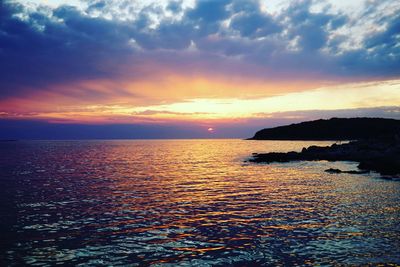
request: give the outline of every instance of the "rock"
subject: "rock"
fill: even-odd
[[[334,144],[328,147],[312,146],[307,148],[303,148],[301,152],[296,152],[292,151],[287,153],[279,153],[275,152],[262,154],[253,155],[252,162],[263,162],[267,163],[276,162],[286,162],[303,160],[310,161],[318,160],[339,161],[354,161],[359,162],[358,166],[359,170],[344,171],[330,168],[331,169],[324,170],[329,173],[343,173],[358,174],[367,173],[370,171],[376,171],[383,175],[400,175],[400,139],[398,135],[394,135],[390,137],[378,138],[354,141],[344,144]]]
[[[330,168],[328,169],[326,169],[325,172],[332,173],[336,173],[334,174],[341,173],[343,172],[339,169],[336,169]]]
[[[325,172],[331,173],[334,174],[344,173],[353,174],[365,174],[370,172],[369,170],[365,170],[357,171],[358,170],[343,171],[339,169],[330,168],[325,170]]]

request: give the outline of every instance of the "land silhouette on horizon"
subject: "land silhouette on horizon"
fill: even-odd
[[[388,175],[395,176],[400,175],[400,120],[377,118],[333,118],[328,120],[318,120],[305,122],[258,131],[251,140],[353,140],[348,143],[338,145],[334,144],[330,146],[311,146],[307,148],[303,148],[301,152],[297,152],[293,151],[285,153],[279,153],[275,152],[258,154],[254,154],[250,161],[260,163],[327,160],[330,161],[354,161],[359,162],[358,167],[361,171],[344,171],[336,169],[328,169],[327,172],[332,173],[363,173],[371,171],[375,171],[383,175]]]
[[[323,119],[298,123],[289,125],[263,129],[255,133],[255,135],[248,140],[356,140],[370,138],[374,138],[378,136],[389,136],[400,132],[400,120],[381,118],[332,118],[327,120]]]

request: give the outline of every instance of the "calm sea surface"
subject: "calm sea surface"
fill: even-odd
[[[326,174],[324,170],[331,167],[347,170],[356,168],[357,163],[307,162],[280,164],[256,164],[243,162],[254,152],[298,150],[311,144],[331,144],[323,142],[246,141],[240,140],[164,140],[136,141],[24,141],[0,143],[0,266],[19,265],[52,266],[58,264],[85,266],[119,265],[124,266],[150,265],[165,266],[247,266],[262,265],[281,266],[333,265],[400,264],[400,182],[381,179],[376,175]]]

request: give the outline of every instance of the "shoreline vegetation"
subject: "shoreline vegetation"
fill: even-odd
[[[303,148],[301,152],[297,152],[293,151],[285,153],[272,152],[268,153],[254,153],[249,162],[264,163],[300,161],[316,161],[320,160],[335,161],[354,161],[359,163],[358,170],[346,171],[330,168],[325,171],[329,173],[342,173],[361,174],[373,171],[380,173],[381,175],[396,176],[400,176],[400,121],[391,119],[369,118],[360,118],[342,119],[334,118],[329,120],[322,120],[306,122],[262,130],[258,132],[249,140],[349,140],[353,140],[348,143],[342,144],[334,144],[330,146],[311,146],[307,148]],[[282,136],[276,135],[283,132]]]

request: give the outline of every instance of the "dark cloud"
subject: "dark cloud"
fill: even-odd
[[[69,140],[92,139],[148,139],[189,138],[202,138],[213,137],[208,134],[205,127],[193,124],[187,125],[172,124],[165,125],[143,124],[119,124],[93,125],[69,123],[51,123],[42,121],[28,120],[0,120],[0,140],[20,139],[37,140]],[[237,132],[231,131],[230,136],[238,136]],[[219,135],[220,139],[223,136]]]
[[[221,0],[217,1],[211,0],[202,0],[197,2],[194,8],[187,11],[187,17],[192,20],[201,22],[205,24],[211,24],[226,19],[231,15],[227,9],[227,5],[231,3],[231,0]]]
[[[183,10],[182,7],[182,1],[172,1],[170,2],[169,2],[167,6],[167,10],[168,10],[174,13],[178,13],[182,11]]]
[[[385,31],[377,33],[371,36],[365,40],[365,44],[366,48],[370,48],[387,49],[393,50],[398,53],[400,52],[400,48],[395,46],[399,46],[400,24],[400,14],[396,14],[394,17],[388,18],[386,22],[387,26]]]
[[[400,107],[382,107],[380,108],[348,109],[344,110],[316,110],[284,112],[260,114],[255,118],[228,121],[224,123],[214,122],[210,121],[209,124],[200,125],[192,122],[170,123],[162,125],[146,124],[115,124],[89,125],[73,123],[52,123],[34,120],[12,120],[6,119],[0,120],[0,140],[11,139],[38,139],[42,140],[46,139],[50,140],[99,139],[133,139],[187,138],[247,138],[253,136],[255,132],[263,128],[273,127],[298,122],[323,118],[342,117],[379,117],[400,119]],[[207,131],[207,127],[213,127],[215,130],[211,136]],[[155,114],[150,110],[143,113]]]
[[[0,2],[0,63],[0,73],[1,97],[15,94],[17,90],[24,90],[28,88],[42,88],[54,83],[64,83],[82,79],[88,79],[98,77],[108,77],[113,74],[112,69],[118,61],[123,62],[126,55],[133,51],[128,44],[131,30],[128,25],[119,25],[114,22],[98,18],[89,18],[85,16],[74,7],[64,6],[52,11],[52,17],[39,12],[30,13],[27,19],[22,20],[14,15],[27,13],[21,5]],[[105,69],[103,63],[111,64]]]
[[[378,8],[368,7],[360,19],[374,19],[384,26],[384,30],[377,31],[363,39],[360,47],[343,50],[343,46],[352,36],[333,32],[339,28],[356,23],[343,13],[330,11],[328,5],[319,11],[312,10],[313,0],[294,1],[278,14],[271,14],[261,9],[259,1],[229,0],[199,0],[191,8],[184,8],[181,1],[172,1],[165,7],[153,4],[139,10],[136,2],[128,1],[88,1],[88,9],[82,10],[69,6],[62,6],[54,10],[43,7],[33,9],[14,2],[0,1],[0,99],[25,93],[29,90],[50,90],[54,84],[66,84],[85,79],[116,79],[127,76],[131,79],[157,74],[143,73],[143,63],[150,61],[173,68],[174,72],[185,72],[192,68],[195,73],[211,72],[223,75],[239,75],[243,72],[265,79],[269,77],[291,79],[312,79],[316,77],[327,80],[350,79],[392,78],[400,76],[400,53],[399,38],[400,18],[398,14],[387,16],[376,14]],[[135,14],[128,18],[118,14],[118,10],[124,14]],[[166,16],[166,10],[176,15]],[[254,66],[244,70],[242,66]]]
[[[230,26],[234,29],[240,32],[241,36],[246,37],[253,38],[266,36],[270,34],[279,32],[282,30],[280,25],[275,21],[273,17],[261,11],[260,7],[260,3],[257,1],[235,1],[233,8],[237,13],[233,17]]]
[[[133,35],[137,43],[143,48],[151,50],[158,49],[171,49],[175,50],[184,49],[188,48],[191,42],[191,37],[193,33],[192,29],[192,25],[182,22],[167,22],[162,24],[154,30],[140,31],[139,30]]]
[[[322,13],[311,12],[310,9],[313,1],[308,0],[306,1],[302,1],[294,2],[284,13],[290,26],[289,28],[289,35],[292,39],[299,38],[298,44],[301,51],[318,50],[325,46],[326,46],[329,35],[329,28],[337,28],[347,19],[342,15],[333,15]]]
[[[400,15],[397,14],[393,16],[385,18],[381,23],[386,24],[385,30],[368,35],[363,42],[363,47],[346,53],[339,57],[339,63],[343,70],[352,75],[364,75],[362,74],[372,75],[376,77],[398,77],[400,73],[400,38],[399,40],[400,32]]]

